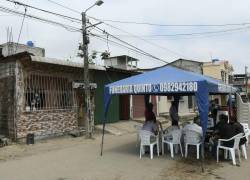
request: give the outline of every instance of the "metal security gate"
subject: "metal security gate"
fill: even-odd
[[[29,73],[26,77],[24,81],[25,87],[25,110],[28,111],[51,110],[62,110],[71,109],[77,106],[76,99],[76,95],[72,87],[72,82],[70,82],[68,78],[59,76],[41,75],[42,74]]]

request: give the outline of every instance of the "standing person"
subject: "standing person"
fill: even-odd
[[[179,119],[177,107],[177,103],[174,101],[172,101],[171,104],[171,106],[169,110],[169,113],[172,124],[172,126],[175,125],[179,126],[178,125]]]

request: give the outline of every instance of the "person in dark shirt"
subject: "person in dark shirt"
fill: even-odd
[[[231,122],[227,123],[228,119],[228,116],[224,115],[221,115],[220,117],[220,121],[217,125],[216,127],[217,135],[217,140],[220,139],[229,139],[236,135],[240,133],[244,133],[244,130],[241,124],[237,122],[237,121],[235,117],[231,117],[230,121]],[[234,140],[230,140],[232,141],[223,142],[223,146],[232,147],[233,147],[234,143]],[[242,138],[240,142],[240,145],[244,144],[246,142],[246,138]]]
[[[229,126],[228,121],[228,116],[227,116],[223,114],[219,116],[219,120],[221,120],[216,124],[214,133],[212,137],[210,138],[210,142],[213,144],[212,149],[212,154],[215,158],[216,156],[216,152],[218,143],[218,139],[226,139],[230,138],[232,134],[230,134],[231,132],[230,127],[232,126]],[[230,141],[227,146],[230,146],[230,142],[231,143]]]
[[[244,135],[244,129],[242,125],[238,122],[235,116],[232,116],[231,119],[230,124],[233,126],[233,130],[232,130],[234,133],[236,135],[240,133],[243,133]],[[245,136],[244,138],[241,138],[240,142],[240,146],[246,143],[247,140]]]
[[[169,110],[169,113],[172,124],[172,126],[175,124],[177,124],[178,127],[179,119],[177,107],[177,102],[176,104],[173,100],[171,103],[171,106]]]

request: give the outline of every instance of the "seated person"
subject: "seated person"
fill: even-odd
[[[172,139],[172,133],[175,129],[176,130],[180,129],[178,125],[178,122],[174,121],[173,123],[172,121],[172,126],[170,126],[164,130],[164,135],[163,136],[168,139]]]
[[[194,122],[186,125],[185,125],[183,129],[182,129],[185,134],[185,131],[192,131],[197,132],[202,138],[203,134],[202,128],[199,124],[199,118],[197,117],[195,117],[193,121]]]
[[[216,153],[216,150],[218,142],[218,139],[229,139],[238,134],[242,132],[243,132],[243,127],[241,130],[241,127],[236,123],[234,119],[231,119],[230,123],[228,123],[228,116],[223,114],[222,113],[219,117],[219,121],[220,120],[216,126],[215,127],[215,131],[213,137],[212,136],[210,142],[213,144],[212,153],[215,157]],[[229,147],[233,147],[234,141],[235,140],[230,140],[232,141],[223,142],[223,146]],[[243,141],[242,142],[243,144]]]
[[[178,123],[179,122],[175,121],[173,123],[172,121],[172,126],[167,127],[164,131],[164,133],[168,133],[174,130],[180,129],[179,125],[178,127]]]
[[[142,127],[142,130],[150,131],[151,132],[156,135],[157,135],[159,131],[159,127],[160,123],[158,122],[157,122],[154,112],[152,111],[153,109],[153,104],[151,103],[149,103],[146,108],[145,115],[145,121]]]
[[[202,128],[203,127],[199,126],[199,118],[197,117],[195,117],[193,121],[193,123],[188,124],[184,126],[182,130],[184,141],[184,142],[191,141],[197,143],[195,142],[200,142],[202,138],[203,134]],[[190,133],[188,134],[189,131],[196,132],[191,134]]]
[[[243,133],[244,135],[244,129],[242,125],[238,122],[235,116],[232,116],[229,124],[234,127],[232,127],[234,134],[235,135],[236,135],[240,133]],[[247,140],[246,137],[245,137],[240,140],[240,145],[241,145],[245,144]]]

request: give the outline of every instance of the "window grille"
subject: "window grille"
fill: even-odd
[[[71,83],[68,78],[64,77],[58,77],[46,75],[35,74],[31,73],[26,77],[24,81],[25,87],[25,111],[51,110],[57,110],[72,109],[75,105],[76,107],[76,97]]]

